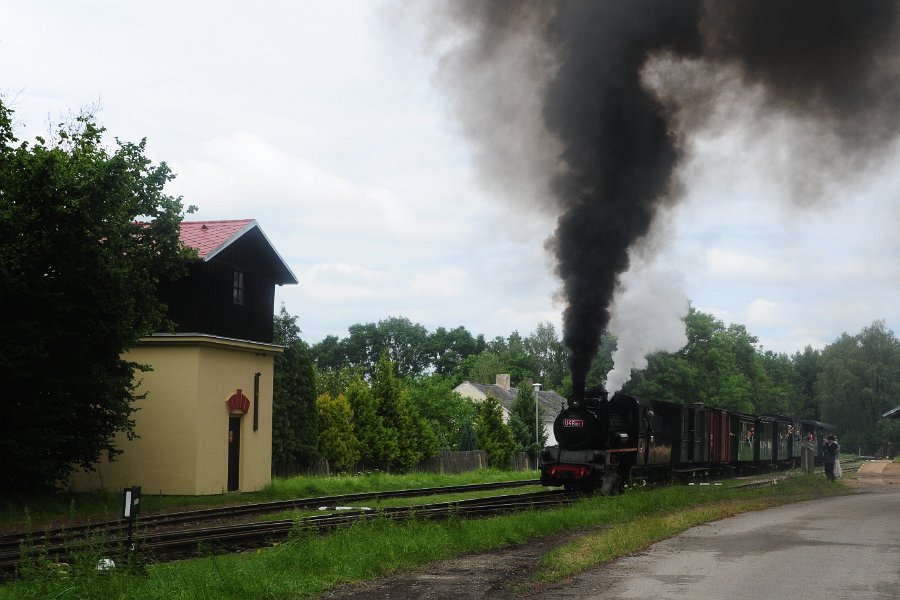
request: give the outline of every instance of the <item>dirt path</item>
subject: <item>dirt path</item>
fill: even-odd
[[[584,531],[540,539],[521,545],[430,564],[411,571],[371,581],[353,584],[336,589],[321,597],[327,600],[474,600],[478,599],[507,600],[539,595],[543,584],[530,582],[529,574],[533,572],[544,555],[551,550],[585,533]],[[879,493],[900,492],[900,464],[886,461],[868,461],[855,473],[843,479],[859,492]]]
[[[584,534],[586,530],[538,539],[528,543],[430,564],[411,571],[372,581],[357,583],[341,587],[321,597],[328,600],[471,600],[487,598],[494,600],[510,600],[524,596],[534,589],[534,584],[529,584],[530,575],[536,568],[540,560],[547,552]],[[599,527],[589,531],[599,531]]]

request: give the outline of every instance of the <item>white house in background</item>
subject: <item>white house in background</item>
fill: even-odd
[[[510,374],[496,374],[496,384],[484,384],[464,381],[453,389],[457,393],[476,402],[481,402],[491,395],[495,396],[502,406],[504,422],[508,422],[512,403],[518,393],[518,389],[510,387]],[[539,390],[538,395],[538,401],[543,409],[543,429],[547,436],[546,446],[557,445],[553,430],[553,423],[560,411],[566,404],[565,398],[551,390]]]

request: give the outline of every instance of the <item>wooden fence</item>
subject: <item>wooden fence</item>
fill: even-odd
[[[487,453],[481,449],[474,451],[440,451],[433,457],[419,463],[416,470],[424,472],[457,473],[488,467]],[[521,471],[536,468],[527,453],[521,452],[514,455],[511,459],[509,468],[516,471]]]

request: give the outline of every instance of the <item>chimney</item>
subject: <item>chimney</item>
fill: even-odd
[[[496,385],[504,390],[508,391],[510,388],[510,374],[496,374]]]

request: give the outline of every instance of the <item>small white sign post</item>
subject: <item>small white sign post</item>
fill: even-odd
[[[133,535],[134,524],[140,512],[141,486],[133,486],[124,490],[122,519],[128,521],[128,529],[127,546],[129,552],[134,550]]]

